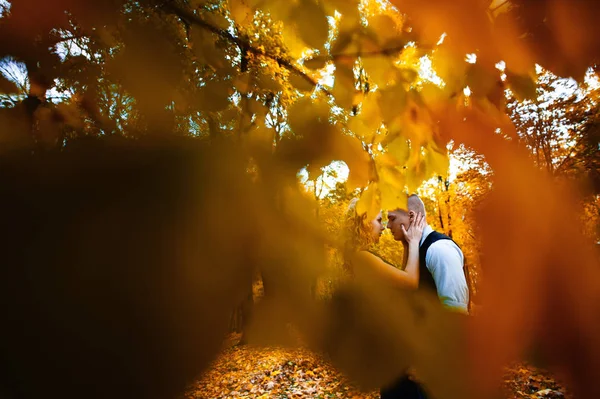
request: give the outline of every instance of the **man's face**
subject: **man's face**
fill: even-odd
[[[395,240],[400,241],[405,241],[401,226],[404,226],[405,229],[408,230],[410,223],[410,219],[409,212],[402,209],[397,210],[388,212],[388,223],[387,225],[391,232]]]

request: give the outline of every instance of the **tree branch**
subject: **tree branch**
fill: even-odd
[[[361,51],[353,53],[343,53],[331,55],[317,56],[310,59],[312,60],[335,61],[345,59],[354,59],[360,57],[365,58],[382,55],[390,56],[398,54],[406,47],[404,45],[395,47],[381,49],[379,50],[367,51],[365,52]]]
[[[65,37],[58,37],[54,40],[50,41],[50,43],[49,44],[54,46],[60,43],[73,40],[82,39],[88,37],[88,35],[82,33],[82,34],[73,35]]]
[[[312,85],[317,87],[328,95],[334,97],[324,86],[320,85],[290,61],[261,49],[253,47],[248,41],[234,35],[227,31],[218,28],[210,24],[191,12],[186,10],[175,4],[170,2],[164,6],[187,24],[193,24],[203,28],[237,45],[241,51],[247,51],[255,55],[263,56],[273,60],[290,71],[296,73]],[[347,59],[354,59],[358,57],[364,58],[382,55],[391,56],[398,54],[403,51],[405,45],[398,46],[371,51],[361,51],[353,53],[343,53],[331,55],[316,56],[313,59],[328,61],[333,61]]]
[[[581,135],[576,141],[574,145],[570,147],[569,152],[562,160],[554,169],[554,175],[558,175],[560,173],[565,173],[564,168],[567,164],[572,158],[575,154],[578,147],[581,146],[582,142],[586,139],[585,135]]]
[[[6,63],[5,65],[0,65],[0,73],[4,75],[6,78],[10,78],[11,81],[16,85],[18,90],[19,90],[23,93],[27,93],[26,81],[22,84],[18,76],[6,67]]]
[[[184,9],[170,1],[165,7],[184,21],[190,24],[196,25],[212,33],[237,45],[243,51],[245,50],[255,55],[263,56],[271,59],[275,61],[281,66],[292,72],[297,74],[313,86],[317,87],[329,96],[334,97],[329,91],[289,61],[283,58],[268,52],[264,50],[253,47],[249,42],[233,35],[229,32],[213,26],[191,12]]]
[[[505,1],[493,8],[489,10],[492,14],[493,13],[499,9],[504,6],[508,3],[509,3],[509,0],[507,0]]]

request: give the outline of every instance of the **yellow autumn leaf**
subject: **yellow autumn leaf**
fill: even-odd
[[[496,47],[501,57],[506,62],[506,67],[519,74],[524,74],[535,70],[535,59],[529,47],[527,37],[523,37],[519,21],[509,13],[503,13],[495,19],[492,32],[495,40]]]
[[[314,90],[315,86],[311,78],[307,75],[303,75],[295,71],[291,71],[289,77],[289,81],[294,87],[300,91],[307,92]]]
[[[396,68],[392,60],[389,56],[379,54],[375,55],[371,54],[370,55],[362,57],[363,66],[369,77],[369,81],[380,87],[385,87],[391,80],[395,78],[395,70]]]
[[[205,12],[201,14],[201,18],[210,25],[217,28],[221,30],[226,30],[229,28],[230,24],[229,20],[224,16],[215,12]]]
[[[300,36],[307,45],[314,48],[322,48],[327,40],[329,35],[329,23],[324,10],[315,0],[299,0],[297,5],[293,8],[291,17]]]
[[[260,6],[267,5],[274,0],[245,0],[246,4],[250,7],[254,9]]]
[[[455,92],[464,88],[465,74],[466,76],[467,63],[465,59],[465,54],[458,53],[448,45],[446,41],[433,52],[431,59],[432,67],[436,73],[446,84],[446,91]]]
[[[247,131],[250,127],[252,123],[252,115],[248,112],[243,112],[238,116],[237,120],[238,122],[237,128],[241,131],[243,132]]]
[[[249,132],[249,141],[251,145],[256,146],[263,149],[269,150],[273,147],[275,131],[261,124]]]
[[[420,185],[426,180],[427,167],[426,160],[419,157],[412,165],[408,167],[405,174],[406,176],[406,186],[409,192],[415,192]]]
[[[348,128],[358,137],[362,140],[367,143],[373,142],[378,129],[381,127],[381,120],[379,108],[377,102],[377,93],[371,93],[366,96],[361,104],[360,114],[349,119]]]
[[[354,102],[357,92],[354,83],[354,73],[351,67],[348,64],[336,62],[336,68],[334,72],[334,84],[332,92],[338,105],[343,108],[348,109],[352,108],[355,104]]]
[[[333,152],[333,158],[343,160],[349,168],[349,175],[347,185],[351,189],[359,187],[363,187],[368,183],[371,178],[371,159],[369,155],[364,149],[360,140],[355,137],[339,132],[335,137]]]
[[[417,70],[412,68],[406,67],[402,67],[404,68],[398,68],[397,73],[398,78],[399,76],[399,80],[409,84],[411,84],[415,82],[419,76]]]
[[[314,102],[308,97],[302,97],[293,104],[290,107],[288,111],[288,122],[293,132],[301,135],[308,123],[315,121],[327,123],[329,116],[329,107],[323,102]]]
[[[196,8],[204,6],[208,1],[209,0],[191,0],[190,3],[190,5],[193,7],[191,8]]]
[[[353,44],[354,35],[352,31],[344,31],[340,29],[340,30],[330,49],[330,53],[333,55],[338,55],[352,52],[353,49],[349,47]]]
[[[506,73],[506,81],[508,86],[514,94],[517,99],[521,101],[526,100],[533,100],[537,98],[536,83],[535,79],[531,75],[527,74],[516,74],[511,71],[507,70]]]
[[[147,117],[153,118],[168,104],[172,104],[175,88],[179,83],[183,73],[181,61],[174,48],[169,41],[165,31],[148,24],[134,24],[122,33],[125,45],[124,49],[108,60],[106,67],[110,74],[120,80],[126,90],[135,97],[138,105],[142,108]],[[152,46],[145,45],[146,41],[152,41]]]
[[[280,82],[276,78],[269,74],[265,72],[261,72],[258,77],[257,82],[258,85],[265,90],[273,92],[278,92],[282,90],[282,86]]]
[[[405,137],[398,136],[387,145],[388,153],[396,159],[400,165],[404,165],[408,159],[410,152],[410,147]]]
[[[203,86],[199,90],[197,98],[198,105],[210,112],[220,111],[226,108],[230,103],[231,87],[230,82],[221,80],[215,80],[213,81],[209,81]]]
[[[331,11],[336,11],[345,16],[349,15],[358,14],[359,0],[329,0],[324,3],[326,8],[329,13],[332,14],[334,13]]]
[[[421,67],[421,59],[424,54],[423,54],[422,50],[413,45],[405,47],[398,57],[398,62],[400,69],[405,68],[411,69],[415,71],[419,71]]]
[[[321,69],[325,67],[328,61],[326,57],[321,56],[317,56],[312,58],[311,58],[304,61],[303,64],[306,67],[313,70]]]
[[[429,110],[436,107],[438,103],[434,102],[425,102],[421,92],[412,90],[407,93],[407,104],[401,118],[396,121],[388,128],[393,131],[401,131],[403,135],[411,141],[411,147],[417,148],[430,141],[433,137],[433,129],[435,125],[434,119]]]
[[[347,127],[358,137],[365,142],[368,143],[372,142],[374,136],[377,130],[372,129],[364,123],[363,119],[358,116],[349,118],[351,119],[348,122]]]
[[[413,97],[417,103],[421,102],[426,105],[428,109],[434,112],[438,111],[447,105],[451,95],[453,94],[432,83],[428,82],[422,85],[420,92],[413,92],[414,96]],[[428,118],[425,119],[426,113],[421,113],[422,117],[419,119],[422,121],[429,122]]]
[[[378,103],[384,123],[390,123],[400,116],[406,105],[407,99],[406,90],[402,84],[398,84],[378,90],[379,95],[378,99]]]
[[[269,13],[274,20],[279,21],[287,21],[290,17],[293,3],[291,1],[269,0],[253,0],[257,6],[262,8],[265,11]]]
[[[497,110],[504,112],[506,103],[505,88],[505,83],[499,77],[492,89],[487,95],[486,98],[489,102],[495,106]]]
[[[434,175],[447,176],[449,168],[449,159],[446,148],[440,148],[433,143],[426,147],[426,155],[425,160],[427,167],[426,178]]]
[[[397,24],[389,15],[380,14],[367,18],[368,26],[375,34],[377,38],[380,45],[383,45],[392,40],[398,36]]]
[[[237,121],[240,119],[240,115],[243,111],[241,109],[235,106],[231,106],[226,109],[220,112],[220,119],[225,123],[231,122],[233,121]]]
[[[245,72],[234,77],[233,82],[234,87],[241,93],[246,93],[249,91],[250,85],[251,75],[247,72]]]
[[[379,105],[379,96],[378,92],[372,92],[365,96],[361,105],[361,111],[360,115],[366,124],[372,127],[379,128],[381,125],[381,119],[382,119],[380,106]]]
[[[366,213],[368,220],[374,220],[380,212],[381,208],[381,202],[379,196],[378,184],[376,182],[372,182],[363,192],[359,200],[356,205],[356,210],[359,215]]]
[[[400,208],[406,208],[406,194],[404,190],[404,184],[402,176],[396,171],[392,169],[385,169],[385,171],[380,172],[379,188],[381,199],[381,209],[394,210]]]
[[[268,111],[268,110],[261,100],[260,101],[254,98],[249,98],[248,101],[247,106],[248,110],[251,114],[255,114],[259,119],[265,117]]]
[[[212,33],[207,31],[207,30],[197,26],[192,26],[191,31],[191,38],[194,52],[198,58],[199,61],[210,66],[216,70],[226,67],[225,53],[221,49],[216,47],[215,42],[215,37]]]
[[[239,25],[246,25],[251,22],[254,12],[254,10],[243,0],[228,0],[229,7],[231,18]]]
[[[314,161],[309,164],[306,169],[308,174],[308,180],[310,180],[314,181],[318,178],[323,174],[323,168],[329,164],[330,163],[328,160],[320,159],[315,161]]]
[[[469,65],[466,72],[466,85],[470,88],[472,97],[486,97],[494,88],[497,84],[497,82],[500,78],[500,72],[492,65],[485,65],[481,62],[477,62]]]
[[[452,48],[463,54],[478,51],[485,52],[493,48],[490,31],[491,20],[484,3],[475,0],[459,1],[433,0],[425,2],[417,0],[389,0],[397,7],[399,11],[410,16],[416,42],[420,47],[435,46],[444,32],[447,36],[445,43],[448,39],[452,39]]]
[[[299,35],[297,29],[294,28],[293,24],[290,23],[285,25],[282,30],[283,41],[286,49],[290,56],[294,59],[300,59],[303,55],[307,47],[305,42]]]
[[[376,159],[378,168],[386,168],[397,169],[398,171],[401,170],[396,168],[398,168],[402,166],[398,160],[392,155],[388,153],[383,153],[378,155]]]

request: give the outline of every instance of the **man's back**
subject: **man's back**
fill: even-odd
[[[449,237],[434,230],[428,225],[423,234],[420,247],[420,278],[419,287],[422,289],[432,289],[436,291],[440,300],[445,307],[467,313],[468,311],[469,292],[465,274],[463,269],[464,265],[464,256],[459,246]]]

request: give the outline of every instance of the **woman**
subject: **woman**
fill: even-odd
[[[425,216],[421,213],[409,212],[410,222],[408,229],[401,225],[402,232],[406,241],[404,248],[404,270],[399,269],[384,261],[380,257],[369,251],[370,247],[377,243],[384,229],[380,212],[374,220],[368,220],[366,214],[359,215],[356,209],[358,199],[352,199],[346,213],[345,230],[348,235],[346,241],[345,256],[346,264],[356,279],[367,284],[371,283],[376,287],[383,283],[388,283],[395,287],[407,289],[417,289],[419,280],[419,247],[425,224]],[[407,374],[393,384],[380,390],[380,399],[425,399],[426,395],[422,388]]]
[[[368,249],[377,243],[384,229],[380,212],[374,220],[367,220],[367,213],[358,214],[356,207],[358,199],[354,198],[350,203],[346,214],[344,230],[347,235],[345,243],[345,265],[357,279],[364,281],[375,279],[379,281],[385,281],[395,287],[417,289],[419,279],[419,245],[425,225],[425,219],[421,213],[416,215],[412,214],[410,227],[406,230],[402,225],[402,231],[407,242],[404,257],[404,270],[399,269],[386,262]]]

